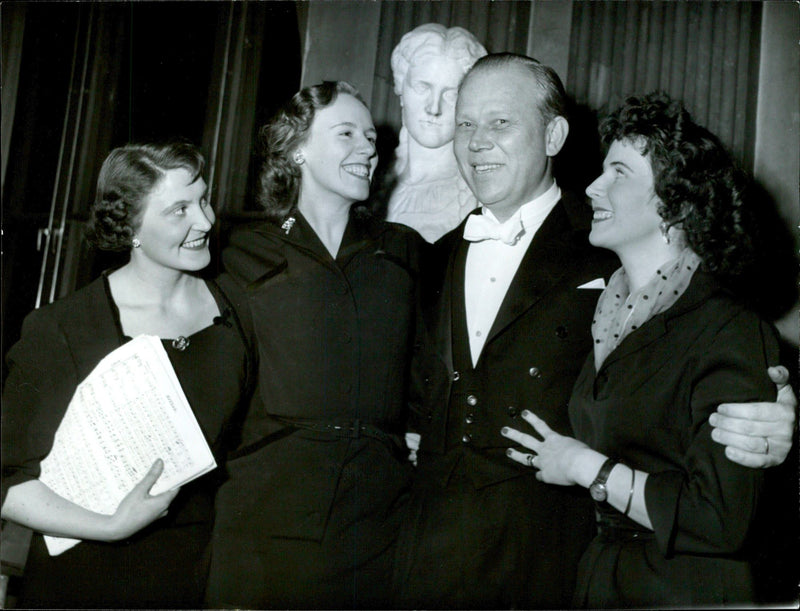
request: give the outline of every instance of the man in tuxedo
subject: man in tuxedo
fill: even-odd
[[[440,608],[562,608],[570,605],[578,562],[594,532],[594,511],[586,490],[547,485],[535,479],[534,471],[505,457],[509,441],[499,434],[504,426],[519,428],[523,409],[532,410],[558,432],[572,434],[566,408],[574,381],[591,347],[590,324],[603,281],[620,265],[611,253],[591,247],[587,239],[591,212],[582,200],[561,192],[553,177],[553,161],[568,135],[564,88],[554,70],[530,58],[512,54],[493,54],[480,59],[462,80],[458,96],[454,150],[462,175],[481,204],[464,222],[434,245],[424,280],[426,339],[419,343],[413,374],[415,390],[412,405],[421,442],[409,517],[399,538],[395,587],[398,606]],[[735,442],[760,429],[735,428],[724,434],[724,441]],[[781,425],[791,439],[792,421]]]

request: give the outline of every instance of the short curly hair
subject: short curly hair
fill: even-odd
[[[601,139],[606,147],[617,141],[629,143],[648,159],[653,171],[655,192],[661,201],[658,212],[668,226],[674,226],[684,230],[687,244],[702,258],[705,269],[723,280],[733,280],[750,266],[755,256],[753,241],[747,227],[752,214],[746,197],[749,181],[746,176],[736,165],[718,138],[707,129],[694,122],[682,103],[657,90],[641,97],[630,97],[600,124]]]
[[[259,134],[263,159],[260,172],[257,199],[259,204],[264,208],[267,218],[280,224],[289,216],[296,212],[301,180],[300,166],[294,161],[293,156],[299,146],[305,142],[317,111],[334,103],[341,93],[352,95],[367,107],[357,88],[345,81],[326,81],[319,84],[307,87],[296,93],[284,107],[278,111],[271,121],[260,129]]]
[[[185,141],[174,141],[165,143],[151,143],[129,144],[112,150],[104,161],[99,174],[95,199],[86,237],[101,250],[123,251],[132,248],[132,240],[140,223],[144,201],[164,176],[166,171],[181,168],[188,170],[195,181],[205,169],[205,158],[193,144]]]

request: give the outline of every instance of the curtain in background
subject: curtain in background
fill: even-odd
[[[482,42],[489,52],[510,51],[524,54],[527,47],[531,2],[478,2],[442,1],[438,2],[383,2],[381,8],[380,29],[372,94],[372,111],[376,125],[389,125],[399,132],[401,112],[397,97],[394,93],[390,60],[392,51],[404,34],[424,23],[435,22],[449,27],[460,26],[471,32]]]
[[[752,167],[758,73],[761,4],[752,2],[642,2],[574,1],[567,88],[577,103],[602,112],[616,107],[627,95],[660,89],[683,101],[696,120],[721,138],[737,159],[747,167]]]
[[[628,95],[660,89],[683,101],[696,120],[719,136],[745,168],[752,168],[754,144],[760,42],[761,2],[641,1],[576,0],[570,3],[572,14],[571,32],[562,42],[569,50],[567,74],[563,76],[568,94],[579,104],[574,128],[594,132],[594,113],[603,113],[619,105]],[[404,33],[426,22],[437,22],[449,27],[460,26],[472,32],[491,52],[506,51],[525,53],[538,34],[531,27],[533,13],[547,5],[534,2],[383,2],[381,7],[380,28],[371,103],[375,123],[400,131],[400,106],[393,89],[390,54]],[[560,156],[571,163],[580,161],[589,176],[594,169],[591,159],[584,160],[575,152]],[[594,150],[594,143],[575,141],[574,146]],[[586,177],[575,178],[580,183]]]

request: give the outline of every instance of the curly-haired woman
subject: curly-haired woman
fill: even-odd
[[[270,220],[234,235],[223,257],[226,270],[247,289],[259,351],[258,395],[245,420],[240,447],[228,464],[230,477],[218,494],[207,605],[214,607],[265,608],[379,608],[387,605],[394,545],[411,468],[402,446],[407,375],[414,334],[418,248],[424,243],[413,230],[377,219],[353,204],[367,199],[376,162],[376,133],[370,113],[355,89],[345,82],[327,82],[300,90],[263,130],[265,158],[260,177],[260,198]]]
[[[100,249],[130,251],[129,262],[61,300],[30,313],[24,323],[21,339],[7,354],[10,370],[3,396],[3,492],[2,517],[35,530],[18,605],[27,608],[195,608],[202,602],[217,480],[213,472],[178,489],[151,496],[149,491],[164,469],[159,459],[111,515],[96,514],[62,498],[37,478],[76,387],[107,354],[141,333],[160,337],[191,406],[219,464],[224,459],[225,429],[234,421],[250,368],[246,338],[228,295],[232,291],[197,275],[210,262],[209,233],[216,217],[207,199],[203,156],[190,143],[127,145],[110,152],[99,174],[91,236]],[[49,556],[41,534],[82,539],[80,544],[56,556]]]
[[[586,486],[596,502],[598,533],[580,563],[575,605],[593,607],[683,607],[749,603],[754,599],[747,545],[765,472],[736,465],[725,457],[724,449],[712,440],[709,416],[720,402],[774,401],[775,390],[767,376],[767,366],[777,364],[778,351],[775,331],[742,303],[736,281],[755,260],[755,246],[747,231],[748,201],[744,194],[745,182],[716,137],[692,120],[681,104],[659,93],[628,99],[602,126],[603,139],[609,147],[601,175],[586,189],[594,208],[590,243],[616,252],[622,264],[599,299],[592,325],[594,347],[575,385],[569,408],[576,439],[557,434],[532,413],[524,416],[544,440],[509,429],[503,433],[534,453],[509,450],[509,457],[540,470],[536,477],[548,483]]]

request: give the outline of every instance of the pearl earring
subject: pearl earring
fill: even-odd
[[[302,165],[303,164],[305,160],[303,154],[300,152],[296,152],[293,157],[294,162],[298,165]]]

